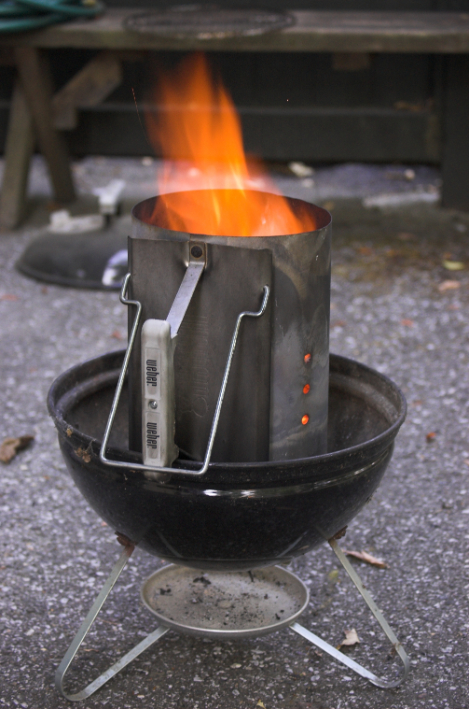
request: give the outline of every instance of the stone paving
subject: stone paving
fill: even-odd
[[[225,642],[168,634],[81,706],[86,707],[192,709],[463,709],[467,707],[468,596],[464,578],[468,560],[469,518],[469,253],[469,215],[440,209],[434,199],[416,199],[365,207],[363,198],[393,194],[438,194],[438,172],[420,167],[409,180],[400,167],[339,166],[299,179],[278,171],[277,178],[289,193],[318,201],[332,211],[334,232],[331,326],[331,350],[357,359],[389,375],[403,389],[409,405],[408,417],[398,437],[393,460],[371,503],[355,518],[341,544],[348,549],[366,551],[387,561],[388,569],[352,562],[411,657],[411,674],[403,687],[382,691],[333,661],[287,629],[258,639]],[[21,230],[0,235],[1,409],[0,438],[33,434],[34,443],[0,468],[1,557],[0,562],[0,707],[32,709],[59,709],[71,705],[53,689],[54,671],[120,552],[113,533],[90,508],[67,474],[45,404],[48,388],[56,376],[75,363],[125,345],[126,313],[116,293],[66,289],[27,279],[13,268],[27,244],[45,231],[48,187],[40,160],[36,162],[32,183],[33,211]],[[395,663],[391,649],[331,552],[325,546],[290,564],[311,590],[311,603],[300,622],[337,646],[348,628],[356,628],[361,643],[345,650],[350,657],[385,674]],[[71,673],[70,686],[78,687],[102,670],[158,625],[139,600],[140,583],[163,563],[137,549]],[[127,205],[151,194],[153,165],[136,161],[88,159],[74,166],[82,194],[77,211],[92,186],[120,175],[128,180]]]

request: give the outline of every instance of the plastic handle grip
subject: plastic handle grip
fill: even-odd
[[[142,330],[142,360],[141,364],[142,378],[142,443],[143,461],[145,465],[164,467],[170,466],[178,456],[178,450],[174,443],[175,427],[174,353],[175,341],[171,339],[171,327],[167,321],[152,319],[147,319],[143,325]]]

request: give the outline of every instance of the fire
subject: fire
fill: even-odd
[[[164,160],[162,174],[158,185],[160,196],[157,200],[151,222],[170,229],[192,233],[227,236],[269,236],[299,233],[316,229],[314,217],[301,206],[293,207],[277,190],[262,168],[260,162],[247,158],[244,152],[240,121],[231,98],[219,80],[213,75],[203,54],[195,54],[184,59],[176,69],[161,76],[153,99],[159,107],[158,113],[146,112],[147,131],[157,153],[162,153]],[[188,161],[188,174],[194,178],[196,191],[170,192],[178,169],[175,162],[179,160]],[[263,192],[252,188],[263,187]]]

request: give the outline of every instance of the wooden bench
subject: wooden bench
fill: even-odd
[[[0,37],[0,47],[16,64],[18,76],[12,100],[5,153],[5,169],[0,205],[0,224],[5,228],[13,228],[22,216],[30,158],[36,142],[47,162],[56,199],[65,202],[75,198],[69,159],[62,131],[77,126],[77,111],[103,101],[121,82],[123,61],[142,58],[144,52],[166,50],[203,51],[338,53],[339,60],[348,55],[352,62],[367,53],[447,54],[444,81],[444,136],[441,162],[443,174],[443,202],[446,206],[469,210],[469,13],[439,12],[356,12],[292,11],[295,21],[293,25],[281,30],[262,35],[201,38],[194,36],[175,39],[149,33],[142,34],[125,29],[125,20],[136,11],[111,9],[93,21],[76,21],[33,32]],[[99,50],[97,55],[57,93],[53,95],[46,50],[67,48]]]

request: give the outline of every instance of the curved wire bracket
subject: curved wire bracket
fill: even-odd
[[[319,637],[296,622],[290,625],[291,629],[353,671],[368,680],[377,687],[388,689],[398,687],[406,678],[410,669],[410,660],[398,639],[374,601],[366,589],[360,577],[351,564],[335,539],[330,539],[329,543],[340,562],[360,593],[399,656],[404,666],[404,671],[398,679],[390,680],[382,678],[364,667]]]
[[[141,302],[126,299],[126,295],[131,276],[129,272],[123,282],[120,299],[123,304],[136,306],[137,310],[119,378],[104,435],[99,456],[101,462],[106,465],[124,468],[128,470],[140,470],[145,471],[146,478],[159,477],[159,473],[183,474],[197,477],[203,475],[208,470],[226,388],[233,358],[242,321],[244,317],[261,317],[266,310],[270,294],[270,289],[266,284],[263,289],[263,299],[260,309],[256,312],[244,311],[239,314],[234,330],[220,390],[213,418],[205,456],[202,466],[197,470],[181,468],[161,467],[152,467],[138,463],[114,460],[106,457],[106,452],[111,431],[117,410],[138,328],[142,310]]]
[[[67,699],[71,701],[82,701],[93,694],[120,671],[170,630],[165,626],[160,626],[82,690],[75,693],[66,692],[63,685],[65,677],[80,647],[128,561],[134,549],[134,544],[125,544],[124,549],[117,563],[116,563],[97,598],[68,649],[55,674],[55,685],[57,690]]]
[[[102,589],[68,649],[56,672],[55,685],[58,691],[70,701],[81,701],[89,697],[147,649],[168,632],[168,627],[161,625],[83,689],[74,693],[68,693],[64,688],[64,679],[78,651],[134,550],[134,544],[124,537],[117,538],[125,547],[119,559],[112,570]],[[340,662],[359,675],[367,679],[377,687],[389,689],[399,686],[406,678],[410,669],[410,661],[402,646],[373,600],[365,588],[362,581],[335,540],[329,540],[330,545],[392,644],[403,663],[404,670],[400,677],[393,680],[388,680],[380,677],[344,654],[319,637],[296,622],[289,626],[292,630]]]

